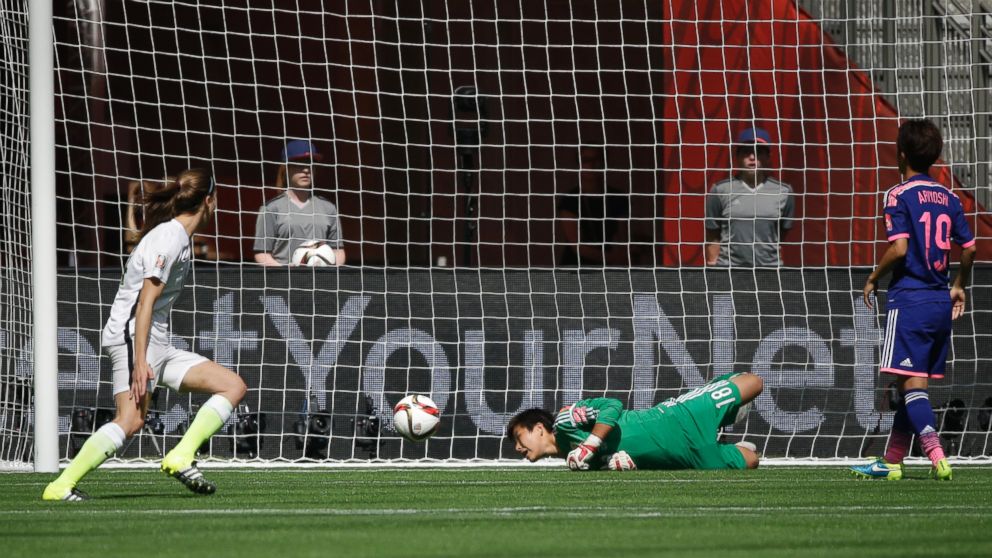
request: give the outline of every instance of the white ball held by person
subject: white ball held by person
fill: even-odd
[[[336,257],[334,249],[327,242],[314,240],[306,242],[294,251],[292,258],[292,263],[296,265],[312,267],[319,267],[334,266],[336,263]]]

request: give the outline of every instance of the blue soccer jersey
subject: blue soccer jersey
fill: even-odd
[[[922,302],[948,301],[948,264],[952,241],[964,247],[974,245],[975,239],[965,218],[961,202],[954,193],[925,174],[919,174],[892,188],[886,193],[884,211],[887,236],[890,242],[903,238],[908,240],[907,256],[893,270],[892,280],[889,286],[887,308],[903,308]]]

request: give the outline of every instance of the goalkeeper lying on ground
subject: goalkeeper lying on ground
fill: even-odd
[[[507,435],[515,445],[516,451],[532,462],[545,457],[561,455],[572,470],[602,469],[621,470],[644,469],[734,469],[757,468],[759,459],[755,446],[749,443],[727,444],[718,442],[719,429],[735,422],[746,415],[752,400],[762,391],[763,381],[757,374],[725,374],[704,385],[645,410],[626,411],[619,400],[607,398],[584,399],[560,410],[556,416],[542,409],[525,410],[512,418],[507,427]]]

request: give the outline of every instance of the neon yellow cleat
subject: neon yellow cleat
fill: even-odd
[[[902,464],[892,464],[888,463],[882,458],[877,458],[876,460],[865,465],[851,467],[850,469],[854,477],[865,479],[874,479],[899,480],[903,478],[903,468]]]
[[[46,501],[68,501],[75,502],[89,500],[89,496],[74,487],[66,485],[58,485],[54,482],[48,485],[43,493],[42,499]]]
[[[953,475],[951,467],[946,458],[939,460],[936,466],[931,468],[929,477],[939,481],[951,481]]]
[[[197,467],[195,461],[185,461],[173,456],[171,453],[163,459],[161,467],[162,472],[178,480],[188,489],[196,494],[209,495],[216,492],[216,485],[205,478],[202,473]]]

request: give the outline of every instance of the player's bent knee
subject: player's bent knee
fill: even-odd
[[[230,392],[229,392],[232,398],[232,404],[236,405],[243,399],[247,392],[247,387],[242,378],[232,373],[234,377]]]
[[[243,380],[236,373],[221,365],[208,360],[191,368],[187,373],[182,382],[181,390],[199,393],[206,393],[222,395],[230,401],[233,405],[237,405],[246,394],[247,388]]]
[[[133,401],[129,399],[129,392],[125,392],[115,395],[115,401],[117,407],[115,416],[113,420],[121,429],[124,433],[126,437],[130,437],[139,432],[144,427],[144,415],[142,411],[142,407],[137,405]]]
[[[217,393],[225,396],[234,407],[243,399],[247,392],[247,386],[241,377],[228,369],[224,368],[224,374]]]
[[[136,416],[134,417],[129,417],[125,418],[118,423],[127,438],[129,438],[141,431],[145,423],[143,417]]]

